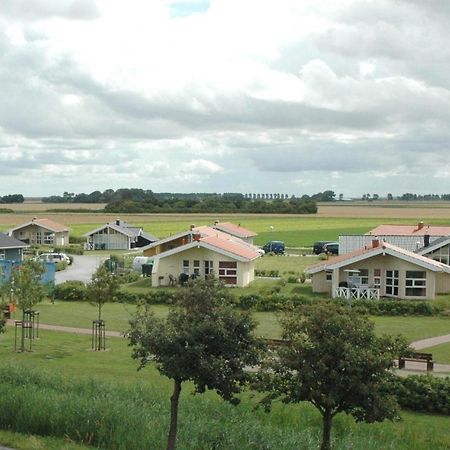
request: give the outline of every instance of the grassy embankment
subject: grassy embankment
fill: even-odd
[[[8,366],[1,376],[0,388],[1,420],[19,431],[80,439],[107,448],[142,449],[163,448],[168,424],[168,412],[171,383],[151,367],[138,372],[136,362],[130,358],[130,350],[123,339],[108,339],[108,352],[96,353],[89,351],[89,337],[43,331],[32,353],[18,354],[11,351],[14,336],[10,328],[7,334],[0,339],[1,366]],[[256,400],[247,394],[243,394],[241,406],[233,407],[223,402],[212,392],[199,396],[191,396],[192,387],[187,384],[183,390],[180,409],[180,423],[179,448],[186,449],[274,449],[319,448],[321,425],[319,414],[307,404],[292,406],[276,404],[272,413],[267,415],[260,410],[254,410]],[[446,449],[450,443],[449,429],[450,418],[403,412],[401,422],[376,424],[357,424],[349,417],[340,414],[336,419],[333,435],[336,449],[360,448],[373,449],[385,448],[398,449]],[[5,441],[0,433],[0,442],[14,442],[9,439]]]

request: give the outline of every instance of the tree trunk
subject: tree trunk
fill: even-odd
[[[332,419],[333,417],[331,411],[332,410],[326,410],[323,414],[323,434],[322,441],[321,450],[331,450],[330,441],[332,423]]]
[[[178,415],[178,410],[179,398],[181,390],[181,380],[174,380],[174,390],[170,400],[171,402],[171,407],[170,426],[168,438],[167,450],[174,450],[176,446],[177,423]]]

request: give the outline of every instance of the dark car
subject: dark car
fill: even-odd
[[[272,253],[279,254],[283,255],[285,252],[285,243],[282,241],[270,241],[264,245],[263,249],[265,253]]]
[[[320,254],[324,252],[324,248],[323,250],[324,245],[331,243],[333,241],[318,241],[313,244],[313,254],[319,255]]]
[[[331,242],[326,244],[325,244],[323,248],[325,254],[331,255],[338,255],[339,253],[339,243],[337,242]]]

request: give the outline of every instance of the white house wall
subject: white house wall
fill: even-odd
[[[450,274],[446,274],[436,273],[430,270],[425,269],[417,265],[389,255],[379,255],[340,268],[336,275],[335,284],[337,285],[341,282],[347,281],[348,273],[344,270],[357,270],[368,269],[368,286],[374,285],[374,269],[381,269],[381,278],[380,295],[385,297],[386,279],[386,270],[399,270],[399,293],[398,298],[406,298],[411,299],[415,298],[422,299],[430,299],[434,298],[436,294],[445,292],[445,288],[450,290]],[[406,281],[405,283],[406,271],[422,271],[426,272],[426,296],[414,297],[405,295]],[[326,281],[326,274],[324,270],[320,272],[312,275],[312,282],[313,292],[322,293],[328,293],[331,297],[332,289],[332,281]]]
[[[183,260],[189,260],[189,275],[194,273],[193,261],[196,260],[200,261],[200,278],[204,278],[205,274],[204,261],[213,261],[213,271],[216,277],[219,271],[219,262],[237,262],[237,275],[236,286],[242,287],[248,285],[254,278],[254,262],[241,262],[208,249],[201,248],[192,248],[166,257],[158,258],[158,263],[154,265],[152,276],[152,282],[153,286],[168,286],[170,281],[169,275],[172,275],[177,281],[184,268],[183,265]]]

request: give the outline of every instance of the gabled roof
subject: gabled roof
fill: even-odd
[[[189,231],[182,232],[168,237],[147,246],[142,249],[144,250],[185,237],[189,237],[188,242],[179,246],[156,255],[155,258],[162,258],[185,251],[191,248],[200,247],[209,249],[243,262],[247,262],[255,259],[260,256],[255,247],[239,238],[208,226],[202,226],[198,227],[194,227]]]
[[[422,236],[426,235],[435,236],[446,236],[450,235],[450,226],[441,226],[425,225],[422,223],[414,225],[381,225],[368,232],[367,234],[377,236],[397,235],[402,236],[408,235],[409,236]]]
[[[21,241],[7,235],[3,233],[0,233],[0,249],[6,249],[23,248],[28,247],[28,245]]]
[[[240,224],[237,225],[229,222],[217,222],[211,227],[213,228],[227,233],[240,238],[247,238],[256,236],[258,234],[253,231],[240,226]]]
[[[377,246],[365,247],[318,263],[307,268],[304,272],[311,274],[317,273],[326,270],[331,270],[347,266],[354,263],[380,255],[389,255],[417,265],[435,272],[443,272],[450,273],[450,266],[404,249],[386,242],[382,242]]]
[[[40,219],[35,218],[30,221],[26,223],[17,226],[9,230],[10,234],[22,228],[32,225],[36,225],[46,229],[53,232],[65,232],[70,230],[65,226],[54,221],[46,218]]]
[[[157,237],[154,236],[149,233],[145,232],[140,228],[134,226],[123,221],[119,221],[110,222],[97,228],[86,233],[82,236],[87,237],[100,231],[107,228],[110,228],[114,230],[131,238],[135,238],[136,237],[141,236],[150,241],[157,241]]]
[[[242,262],[248,262],[260,257],[259,253],[250,249],[246,246],[237,244],[232,241],[228,242],[219,238],[211,237],[205,238],[197,241],[195,240],[191,242],[161,253],[153,257],[155,259],[159,259],[186,251],[192,248],[205,248],[219,253]]]
[[[415,253],[419,254],[420,255],[424,255],[434,251],[448,244],[450,244],[450,236],[445,236],[435,240],[430,244],[428,246],[424,246],[416,250]]]

